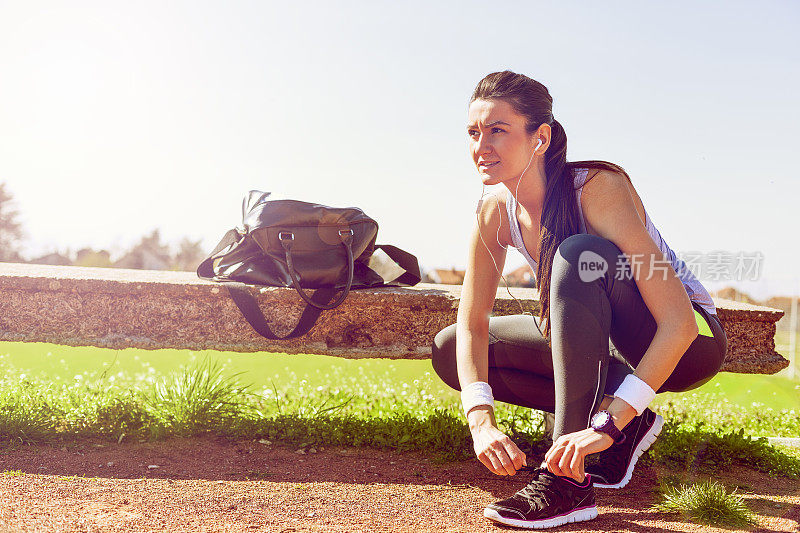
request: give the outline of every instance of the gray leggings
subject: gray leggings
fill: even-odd
[[[642,358],[656,333],[656,323],[631,276],[630,264],[626,261],[616,264],[621,252],[612,241],[590,234],[575,234],[562,241],[554,257],[550,287],[551,349],[538,330],[531,315],[493,316],[489,320],[488,380],[496,400],[555,413],[554,439],[561,435],[586,429],[604,394],[611,395]],[[727,350],[727,337],[716,314],[710,314],[697,303],[691,305],[705,318],[714,337],[699,334],[683,355],[672,373],[657,392],[679,392],[696,388],[710,380],[720,369]],[[460,390],[456,364],[456,325],[452,324],[436,334],[432,348],[432,365],[437,374],[450,387]],[[609,265],[605,273],[590,281],[582,281],[578,258],[587,250],[599,255]],[[664,275],[657,271],[652,275]]]

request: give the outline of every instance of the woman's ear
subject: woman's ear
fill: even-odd
[[[541,140],[541,146],[538,150],[542,153],[545,153],[549,147],[552,136],[552,130],[550,124],[543,123],[537,131],[535,143],[536,145]]]

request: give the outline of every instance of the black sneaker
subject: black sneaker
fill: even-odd
[[[595,487],[602,488],[621,488],[627,485],[631,478],[635,466],[640,456],[650,447],[662,430],[663,424],[663,418],[649,409],[645,409],[643,413],[632,420],[623,430],[626,436],[625,441],[621,444],[614,444],[606,450],[587,456],[585,464],[585,472],[592,475]]]
[[[559,526],[568,523],[594,519],[598,516],[591,476],[587,475],[583,483],[579,484],[571,478],[553,475],[547,468],[539,468],[535,471],[533,480],[525,487],[509,498],[491,504],[484,509],[484,516],[497,522],[517,527],[539,529]]]

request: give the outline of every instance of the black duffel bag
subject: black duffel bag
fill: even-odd
[[[334,309],[343,302],[351,289],[385,286],[413,286],[421,280],[417,257],[394,246],[375,244],[378,228],[378,223],[357,207],[337,208],[302,201],[269,199],[270,193],[254,190],[247,192],[242,205],[243,225],[229,230],[211,253],[197,268],[199,278],[224,283],[234,301],[252,327],[262,336],[272,339],[287,339],[306,334],[317,320],[322,310]],[[290,333],[282,337],[274,334],[246,285],[293,287],[307,304],[298,324]],[[310,297],[304,289],[316,289]]]

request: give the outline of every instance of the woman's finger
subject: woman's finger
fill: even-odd
[[[494,467],[489,459],[484,453],[478,455],[478,458],[485,467],[491,472],[495,474],[497,474],[497,473]]]
[[[550,463],[554,457],[560,456],[561,450],[563,450],[563,440],[559,437],[558,441],[554,442],[546,453],[545,456],[545,461]]]
[[[575,447],[574,443],[569,443],[564,449],[564,451],[558,461],[558,466],[563,476],[574,477],[573,473],[570,466],[573,457],[575,453]]]
[[[487,449],[485,455],[490,462],[492,466],[492,470],[494,474],[501,475],[506,475],[505,469],[503,468],[502,464],[495,454],[492,449]]]
[[[516,470],[508,454],[505,449],[502,445],[497,444],[496,446],[492,448],[497,458],[500,463],[502,468],[507,475],[516,475]]]
[[[564,451],[564,447],[556,448],[547,461],[547,465],[549,469],[553,474],[558,475],[563,475],[558,464],[561,457]]]
[[[575,450],[572,457],[570,461],[569,467],[576,481],[581,482],[582,479],[584,479],[583,467],[584,459],[585,455],[580,447],[576,446]]]
[[[510,459],[512,468],[513,468],[515,473],[526,464],[526,456],[510,438],[501,439],[501,443],[504,447],[506,453]]]
[[[490,460],[488,456],[482,453],[478,456],[479,459],[489,471],[496,474],[496,473],[495,469]]]
[[[509,451],[507,447],[507,452],[511,458],[512,463],[515,470],[518,470],[524,466],[527,466],[527,457],[525,453],[520,450],[517,446],[512,443],[513,448]]]

